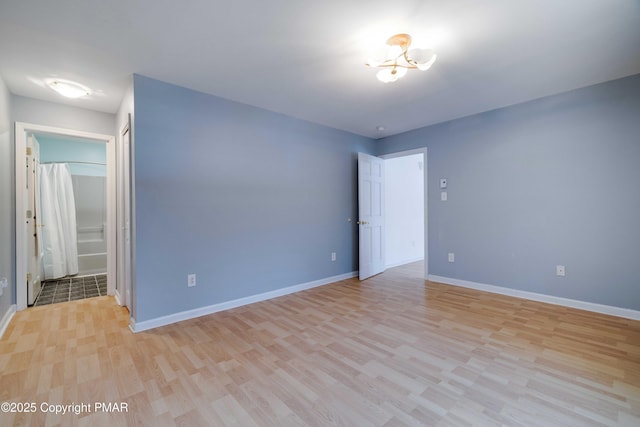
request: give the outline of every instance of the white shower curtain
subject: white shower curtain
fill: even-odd
[[[45,164],[40,166],[41,224],[43,224],[42,230],[43,258],[42,263],[45,280],[57,278],[78,273],[78,263],[76,217],[76,211],[71,176],[67,164]]]

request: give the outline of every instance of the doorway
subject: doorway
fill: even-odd
[[[44,249],[42,228],[47,227],[41,220],[42,206],[37,196],[38,184],[42,177],[38,177],[38,171],[48,170],[40,167],[44,140],[64,141],[68,144],[90,144],[94,148],[104,149],[102,160],[77,160],[72,157],[46,160],[52,170],[63,163],[61,170],[68,170],[72,167],[91,178],[82,180],[76,177],[76,188],[81,188],[89,199],[99,197],[99,192],[94,191],[102,184],[104,188],[103,192],[105,208],[104,213],[83,213],[83,224],[77,223],[72,227],[77,234],[82,234],[83,248],[80,254],[85,256],[70,256],[68,275],[80,275],[74,262],[81,264],[83,276],[106,270],[106,294],[114,295],[116,275],[116,155],[115,139],[113,136],[25,123],[16,123],[15,133],[16,147],[16,298],[17,309],[22,310],[34,302],[34,296],[43,280],[47,278],[47,262],[43,255]],[[63,262],[49,264],[49,269],[58,268]],[[57,275],[68,273],[63,269],[48,274]],[[101,285],[95,278],[99,295]],[[103,252],[97,250],[98,246],[104,247]],[[103,220],[97,217],[103,214]],[[77,152],[77,147],[70,152]]]
[[[428,149],[425,147],[400,152],[387,154],[379,157],[386,160],[404,158],[416,156],[420,156],[422,158],[415,157],[416,161],[415,168],[420,168],[419,162],[421,159],[421,172],[418,176],[422,176],[422,185],[417,188],[422,188],[422,196],[421,200],[423,205],[422,212],[422,239],[411,239],[405,240],[413,247],[422,244],[422,256],[424,260],[423,268],[424,270],[423,278],[428,281],[429,271],[429,262],[428,249],[429,245],[428,232]],[[404,261],[411,262],[410,256]],[[412,253],[409,249],[406,253]],[[415,222],[415,215],[413,219]],[[412,240],[415,242],[412,244]],[[417,260],[418,254],[415,260]]]
[[[418,261],[422,261],[424,257],[424,157],[423,153],[391,158],[385,160],[385,211],[386,269]]]

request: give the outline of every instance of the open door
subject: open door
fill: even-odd
[[[131,134],[130,123],[131,119],[129,115],[128,121],[120,133],[120,143],[118,165],[118,184],[119,188],[117,222],[118,233],[117,234],[118,255],[117,266],[117,283],[115,293],[117,299],[120,305],[125,306],[131,311],[131,230],[130,232],[131,218],[130,176],[131,168]]]
[[[359,248],[359,278],[362,280],[385,271],[385,264],[384,203],[384,160],[364,153],[358,153],[358,172]]]
[[[30,134],[27,139],[26,156],[26,189],[27,195],[26,206],[27,242],[27,305],[33,305],[41,289],[41,273],[42,247],[40,234],[41,220],[40,203],[39,180],[39,144],[34,135]]]

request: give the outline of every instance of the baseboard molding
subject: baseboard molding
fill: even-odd
[[[403,265],[424,260],[424,257],[419,257],[415,258],[407,259],[401,261],[389,264],[388,264],[384,267],[387,269],[392,268]]]
[[[119,292],[116,290],[115,290],[113,295],[115,299],[117,304],[120,306],[122,306],[123,305],[120,298]]]
[[[636,310],[617,307],[554,296],[519,290],[493,285],[485,284],[463,280],[433,275],[429,275],[430,281],[468,288],[515,297],[563,306],[620,317],[635,320],[640,320],[640,311]]]
[[[11,320],[16,312],[17,306],[14,304],[9,307],[9,308],[0,321],[0,339],[2,338]]]
[[[132,318],[130,322],[130,329],[135,333],[191,319],[242,306],[275,298],[297,292],[352,278],[357,276],[359,272],[356,271],[313,281],[267,292],[216,304],[185,311],[140,322],[137,322]]]

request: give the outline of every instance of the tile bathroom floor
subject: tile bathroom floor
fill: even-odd
[[[88,298],[107,295],[107,274],[94,275],[79,277],[68,277],[59,279],[44,281],[41,291],[34,303],[34,306],[38,306],[83,299]]]

